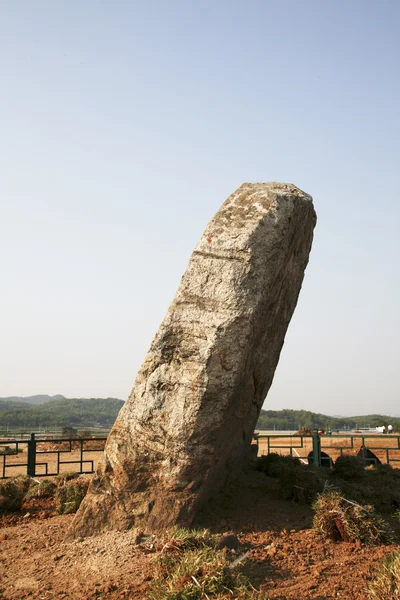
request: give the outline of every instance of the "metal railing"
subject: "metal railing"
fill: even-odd
[[[94,459],[87,456],[88,453],[103,452],[107,437],[65,437],[61,438],[45,437],[37,438],[33,432],[29,440],[19,439],[0,439],[0,479],[11,477],[7,474],[13,469],[24,469],[26,475],[33,477],[57,476],[62,470],[64,465],[72,465],[71,470],[81,474],[93,474],[95,469]],[[359,447],[364,447],[374,452],[383,452],[387,464],[400,463],[400,436],[394,435],[369,435],[357,434],[321,435],[315,430],[313,435],[301,435],[269,434],[259,433],[254,435],[254,441],[260,451],[260,441],[266,441],[267,449],[266,454],[281,451],[318,466],[321,466],[321,450],[330,456],[336,454],[343,455],[346,451],[353,455]],[[393,446],[382,445],[375,445],[376,440],[393,440]],[[26,448],[26,461],[14,461],[13,457],[25,454],[24,447]],[[56,455],[56,461],[44,460],[44,455]],[[359,457],[367,464],[371,464],[371,457]],[[68,454],[73,454],[73,460],[64,460]],[[100,444],[101,448],[89,446]],[[339,440],[345,440],[349,443],[340,443]],[[41,445],[50,444],[50,449]],[[373,439],[374,444],[368,444]],[[284,443],[279,443],[281,439]]]
[[[354,455],[363,447],[375,454],[376,452],[383,453],[385,460],[376,459],[375,463],[379,461],[395,466],[395,463],[400,463],[400,436],[387,434],[383,435],[346,434],[322,435],[315,430],[312,435],[292,434],[272,434],[256,433],[254,438],[260,451],[260,441],[266,441],[266,455],[274,452],[288,454],[318,466],[321,465],[321,451],[333,458],[338,454],[341,456],[346,453]],[[374,459],[366,455],[358,456],[366,465],[374,463]],[[392,445],[387,445],[389,439]],[[384,439],[387,444],[382,444]],[[311,458],[309,455],[312,450]]]
[[[94,474],[94,459],[87,457],[87,453],[103,452],[107,437],[45,438],[37,439],[33,432],[29,440],[19,439],[6,439],[0,440],[0,479],[5,479],[12,476],[7,474],[11,470],[20,469],[25,467],[25,473],[20,472],[17,474],[25,474],[31,477],[44,477],[55,476],[62,472],[63,465],[72,465],[71,470],[80,474]],[[26,455],[26,461],[14,461],[13,457],[21,455]],[[56,460],[44,460],[44,455],[56,455]],[[73,460],[63,460],[67,454],[73,454]],[[50,444],[50,448],[46,448],[44,444]]]

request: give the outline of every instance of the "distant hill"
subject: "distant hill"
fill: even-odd
[[[39,428],[56,428],[71,427],[83,429],[98,427],[108,428],[112,426],[124,402],[120,399],[112,398],[68,399],[59,395],[55,397],[45,396],[34,396],[26,398],[13,397],[0,399],[0,433],[11,427],[23,429],[27,431],[33,431]],[[303,410],[294,410],[285,409],[277,411],[262,410],[256,428],[268,430],[296,430],[306,427],[312,429],[318,428],[329,429],[349,429],[381,426],[391,424],[400,430],[400,418],[384,415],[366,415],[350,417],[335,417]],[[53,398],[43,402],[37,399]]]
[[[31,404],[42,404],[47,402],[51,400],[61,400],[65,399],[65,396],[58,394],[53,396],[45,395],[35,395],[27,397],[19,397],[15,396],[9,397],[0,397],[0,401],[15,402],[21,402]]]
[[[50,400],[40,404],[33,404],[11,400],[0,400],[0,430],[4,431],[8,427],[20,427],[26,430],[34,430],[38,428],[57,428],[68,427],[81,428],[102,427],[107,428],[112,426],[124,402],[114,398],[68,399],[61,397],[61,399]]]

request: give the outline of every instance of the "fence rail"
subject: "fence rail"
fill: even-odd
[[[400,462],[400,436],[392,434],[381,435],[377,434],[345,434],[321,435],[315,430],[312,435],[286,434],[271,434],[257,433],[254,437],[258,447],[258,455],[269,454],[274,452],[286,454],[297,457],[303,461],[311,462],[317,466],[321,466],[321,451],[333,459],[339,455],[348,454],[355,455],[362,447],[379,454],[376,461],[384,462],[393,466]],[[358,457],[366,464],[371,464],[371,458],[364,454]],[[312,450],[312,456],[309,455]]]
[[[56,476],[63,471],[65,465],[72,465],[71,470],[81,474],[93,474],[95,465],[93,457],[89,457],[88,454],[103,452],[107,437],[81,437],[73,438],[69,437],[57,438],[50,437],[37,439],[33,432],[28,440],[20,439],[0,439],[0,479],[7,479],[11,470],[17,469],[20,474],[25,474],[31,477]],[[18,456],[26,454],[26,461],[14,460],[14,456]],[[56,455],[56,460],[45,459],[44,455]],[[68,455],[71,460],[64,460]],[[25,473],[21,472],[21,468],[25,470]],[[46,444],[51,446],[46,448]]]
[[[95,459],[87,454],[103,452],[107,437],[62,437],[58,438],[50,437],[37,437],[33,432],[28,439],[0,439],[0,479],[7,479],[11,470],[22,469],[19,473],[34,477],[56,476],[63,471],[65,465],[71,465],[71,470],[81,474],[93,474],[95,469]],[[393,465],[400,462],[400,436],[394,435],[369,435],[357,434],[319,435],[316,430],[312,435],[300,435],[270,434],[258,433],[254,435],[254,440],[258,448],[258,455],[269,454],[275,452],[287,454],[297,457],[304,462],[311,462],[317,466],[321,466],[321,452],[325,452],[331,458],[346,453],[354,455],[362,447],[378,453],[383,460],[377,460]],[[360,459],[366,464],[371,464],[371,458],[364,455]],[[15,459],[21,455],[26,457],[26,461]],[[49,459],[47,455],[56,455],[56,460]]]

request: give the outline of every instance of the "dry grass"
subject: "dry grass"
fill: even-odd
[[[191,530],[184,528],[177,528],[165,533],[165,538],[160,543],[164,551],[167,550],[171,547],[173,551],[183,551],[207,547],[216,547],[216,536],[211,534],[208,529],[200,530]]]
[[[355,456],[345,455],[338,457],[335,462],[333,468],[333,473],[340,478],[346,481],[362,480],[365,476],[365,471],[363,463],[360,459]]]
[[[66,482],[70,481],[79,477],[79,474],[75,472],[69,471],[67,472],[61,473],[58,475],[54,477],[54,482],[56,483],[57,487],[60,487],[66,484]]]
[[[68,514],[75,513],[78,509],[82,501],[86,494],[89,484],[89,479],[77,478],[65,482],[65,483],[58,488],[55,494],[56,507],[59,514]]]
[[[244,577],[239,573],[229,569],[225,553],[209,547],[205,547],[186,551],[181,555],[177,556],[165,555],[158,564],[158,571],[150,597],[155,600],[200,600],[207,597],[230,598],[245,598],[250,589]]]
[[[354,542],[358,540],[367,545],[383,544],[392,543],[394,539],[394,535],[387,522],[382,519],[374,510],[372,506],[363,506],[347,500],[337,491],[330,491],[320,495],[313,506],[314,512],[313,526],[319,534],[326,538],[336,541]]]
[[[20,510],[24,501],[25,496],[30,486],[30,478],[23,476],[12,478],[0,481],[0,514],[3,512],[14,512]]]
[[[236,598],[240,600],[261,599],[264,595],[254,589],[242,572],[240,565],[231,568],[229,551],[216,549],[217,538],[206,530],[200,531],[191,531],[184,529],[179,529],[171,533],[169,537],[162,540],[162,554],[157,563],[155,577],[149,595],[150,600],[201,600],[215,598],[222,600]]]
[[[377,512],[384,514],[393,514],[400,509],[400,469],[394,469],[389,465],[381,465],[364,468],[362,462],[355,457],[345,456],[338,458],[332,469],[314,467],[313,465],[305,465],[288,455],[282,456],[274,453],[269,455],[258,457],[256,464],[256,469],[279,480],[277,488],[280,496],[286,500],[310,504],[315,500],[318,494],[328,487],[338,489],[347,499],[363,504],[372,505]]]
[[[301,464],[298,458],[287,455],[282,455],[275,453],[271,453],[267,455],[259,457],[256,462],[256,469],[271,477],[277,478],[281,477],[283,472],[292,471],[297,466]]]
[[[47,479],[45,479],[39,482],[33,481],[31,484],[26,494],[25,499],[33,499],[50,498],[54,497],[57,486],[55,482]]]
[[[317,468],[311,465],[307,466],[302,465],[298,458],[287,455],[280,455],[273,453],[266,456],[262,456],[257,460],[256,469],[264,473],[268,476],[279,479],[278,488],[278,493],[281,498],[301,503],[311,504],[322,491],[329,472],[325,469]]]
[[[345,496],[354,501],[373,505],[378,512],[384,514],[394,514],[400,507],[400,470],[394,469],[389,465],[379,465],[376,469],[373,467],[367,467],[362,478],[353,481],[343,480],[334,477],[334,482],[343,492]]]
[[[320,493],[323,491],[326,480],[326,469],[310,466],[306,467],[301,466],[291,470],[282,471],[279,481],[278,492],[281,498],[299,503],[312,504]]]
[[[75,513],[87,491],[89,483],[89,479],[80,477],[75,473],[67,473],[56,477],[52,479],[46,479],[38,481],[26,476],[19,476],[3,480],[0,480],[0,513],[7,512],[16,512],[20,510],[26,500],[50,498],[55,498],[58,513]]]
[[[368,589],[369,597],[372,600],[393,600],[400,599],[400,552],[396,551],[385,558],[380,568],[377,572]]]

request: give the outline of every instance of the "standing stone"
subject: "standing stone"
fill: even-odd
[[[175,297],[153,341],[135,382],[131,395],[121,410],[109,436],[102,461],[70,529],[68,537],[90,535],[113,529],[122,530],[134,527],[150,532],[176,525],[189,526],[205,501],[224,484],[228,476],[239,469],[248,450],[261,407],[271,385],[288,325],[296,305],[311,247],[316,217],[311,197],[293,185],[277,183],[246,183],[230,196],[207,226],[192,255]]]

